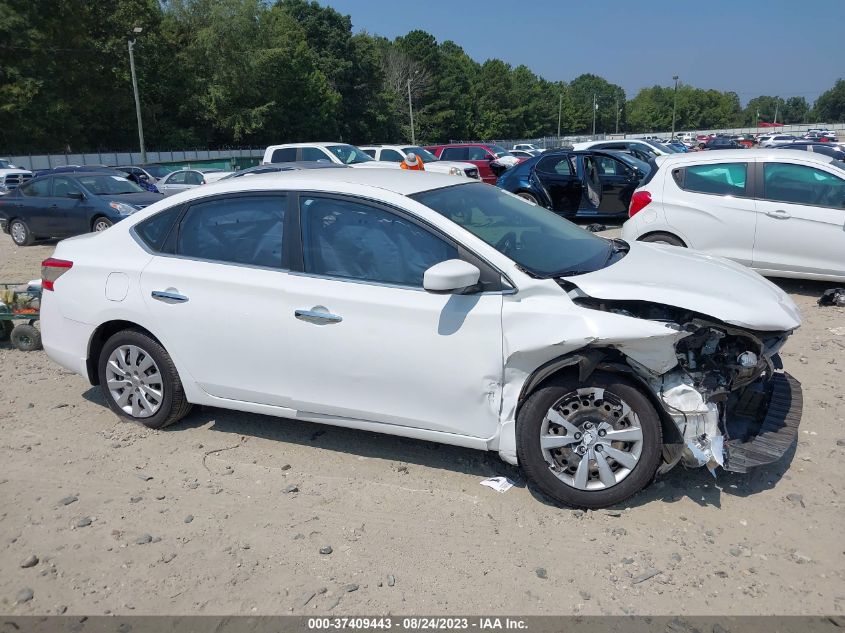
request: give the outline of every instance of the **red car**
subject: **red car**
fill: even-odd
[[[453,144],[428,146],[424,148],[442,160],[459,161],[472,163],[478,167],[480,176],[483,181],[490,184],[495,184],[499,176],[505,169],[494,170],[490,163],[498,160],[508,167],[521,161],[517,157],[511,155],[509,151],[495,144],[468,143],[464,144]]]

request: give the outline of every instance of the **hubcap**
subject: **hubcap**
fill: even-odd
[[[126,413],[136,418],[146,418],[155,414],[161,406],[164,392],[163,380],[158,367],[152,357],[141,348],[133,345],[124,345],[114,350],[107,361],[106,370],[107,385],[111,396],[119,407]]]
[[[565,484],[576,489],[593,491],[606,489],[619,483],[629,475],[639,461],[643,444],[643,433],[636,413],[618,396],[601,388],[591,387],[579,389],[565,395],[550,408],[541,426],[540,445],[543,456],[551,471]]]
[[[111,226],[110,224],[104,221],[101,220],[96,223],[95,222],[94,230],[95,232],[99,232],[103,231],[107,229]]]
[[[11,229],[12,237],[16,243],[20,243],[24,241],[26,235],[26,231],[24,226],[18,222],[17,222],[12,225]]]

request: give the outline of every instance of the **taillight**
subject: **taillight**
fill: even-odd
[[[629,218],[632,217],[652,202],[652,197],[649,191],[643,190],[641,191],[636,191],[632,196],[629,207]]]
[[[53,291],[56,280],[73,266],[73,261],[51,258],[43,260],[41,267],[42,283],[42,290],[46,290]]]

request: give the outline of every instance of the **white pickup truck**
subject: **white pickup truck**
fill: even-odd
[[[33,173],[27,170],[18,168],[7,159],[0,159],[0,196],[5,194],[21,185],[33,177]]]

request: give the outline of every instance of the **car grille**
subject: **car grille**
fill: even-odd
[[[464,169],[464,172],[467,178],[479,179],[479,173],[478,169],[473,167],[474,168],[468,168]]]
[[[5,184],[6,188],[10,189],[14,189],[23,184],[32,178],[32,174],[10,174],[5,177]]]

